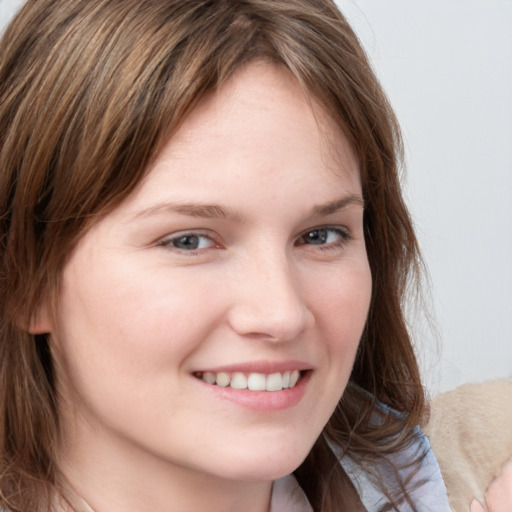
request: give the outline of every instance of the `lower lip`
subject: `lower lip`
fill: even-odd
[[[293,388],[285,389],[278,391],[253,391],[246,389],[235,389],[228,387],[223,387],[209,384],[201,380],[196,378],[197,381],[203,385],[213,394],[220,399],[228,401],[249,409],[260,412],[270,412],[286,410],[299,404],[305,393],[311,376],[311,370],[303,373],[297,383]]]

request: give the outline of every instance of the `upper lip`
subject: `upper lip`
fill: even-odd
[[[218,373],[222,372],[229,373],[233,373],[237,372],[244,373],[260,373],[264,374],[281,373],[296,370],[303,371],[312,369],[312,364],[303,361],[293,360],[288,360],[286,361],[257,361],[243,362],[207,368],[198,369],[194,373],[198,372],[205,373],[205,372]]]

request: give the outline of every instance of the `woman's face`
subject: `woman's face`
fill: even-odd
[[[63,456],[71,466],[91,467],[92,460],[120,476],[135,466],[140,476],[148,465],[191,474],[250,481],[270,480],[293,471],[303,460],[327,422],[347,384],[369,307],[372,284],[363,235],[363,205],[357,161],[343,134],[331,123],[320,107],[306,97],[287,71],[268,63],[254,63],[242,69],[216,93],[201,103],[172,137],[137,190],[115,210],[97,222],[76,247],[64,269],[58,316],[53,322],[43,317],[55,353],[61,418],[64,429]]]

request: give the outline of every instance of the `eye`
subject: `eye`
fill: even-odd
[[[342,245],[350,239],[350,235],[347,230],[339,227],[323,227],[310,230],[301,235],[295,245],[311,245],[335,247]]]
[[[197,233],[179,233],[179,234],[166,238],[159,243],[159,245],[176,249],[183,252],[192,252],[210,248],[216,245],[214,241],[208,235]]]

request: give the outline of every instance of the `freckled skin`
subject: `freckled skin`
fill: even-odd
[[[318,106],[313,107],[289,73],[271,64],[255,63],[242,69],[214,95],[200,104],[169,142],[134,194],[85,234],[64,269],[59,313],[55,323],[42,316],[40,329],[49,331],[58,363],[57,381],[64,438],[60,451],[63,472],[75,488],[97,512],[228,510],[262,511],[267,509],[272,480],[290,473],[302,462],[329,418],[348,381],[370,302],[371,278],[363,236],[362,206],[355,201],[329,214],[312,211],[346,196],[361,197],[358,164],[346,139]],[[311,377],[301,401],[293,407],[270,413],[254,411],[212,396],[192,373],[205,369],[248,362],[302,360],[311,367]],[[209,213],[161,208],[167,204],[219,205]]]

